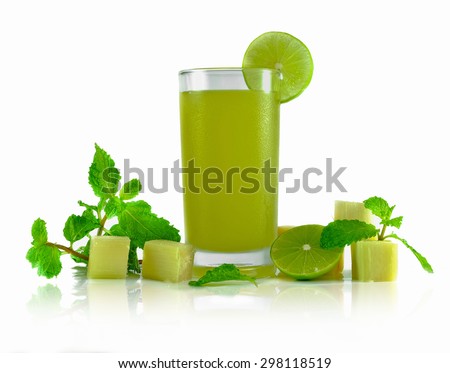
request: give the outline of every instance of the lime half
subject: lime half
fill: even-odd
[[[322,231],[324,227],[320,225],[303,225],[291,229],[280,235],[273,243],[271,249],[271,257],[276,267],[282,272],[297,279],[312,279],[320,276],[328,272],[336,266],[340,259],[343,249],[322,249],[320,246],[320,239]]]
[[[245,53],[242,66],[244,68],[268,68],[278,70],[281,74],[280,102],[287,102],[297,97],[306,89],[310,82],[313,74],[313,61],[310,52],[303,42],[288,33],[280,32],[268,32],[261,35],[251,42]]]

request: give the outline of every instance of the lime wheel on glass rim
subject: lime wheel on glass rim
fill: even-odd
[[[272,31],[261,35],[251,42],[245,53],[242,65],[245,75],[245,68],[267,68],[274,69],[280,72],[281,77],[280,88],[280,99],[281,103],[287,102],[299,96],[307,87],[312,79],[313,71],[313,61],[309,50],[304,43],[295,37],[287,33],[283,32]]]

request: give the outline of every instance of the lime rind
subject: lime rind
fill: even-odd
[[[280,72],[274,69],[262,68],[242,68],[243,76],[246,84],[249,89],[254,90],[268,92],[274,92],[279,94],[280,90],[281,80],[281,76]]]
[[[313,62],[310,51],[303,42],[288,33],[271,31],[261,35],[251,42],[244,56],[242,65],[244,69],[254,67],[275,69],[281,73],[282,77],[280,92],[280,100],[283,104],[297,97],[307,88],[311,81],[314,68]]]
[[[271,257],[276,267],[282,272],[289,276],[299,279],[307,280],[316,278],[328,272],[336,266],[339,261],[342,254],[342,248],[331,249],[322,249],[320,246],[320,237],[324,227],[320,225],[303,225],[292,229],[284,233],[277,238],[272,245],[271,250]],[[303,245],[308,245],[309,249],[305,250]]]

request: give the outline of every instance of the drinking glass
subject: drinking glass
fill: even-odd
[[[278,71],[269,69],[213,68],[184,70],[179,72],[180,96],[180,112],[185,231],[186,241],[194,245],[196,252],[194,262],[195,273],[202,273],[206,270],[224,263],[235,264],[245,273],[262,277],[274,270],[270,256],[270,247],[277,235],[278,173],[279,153],[279,117],[280,101],[279,97],[280,77]]]

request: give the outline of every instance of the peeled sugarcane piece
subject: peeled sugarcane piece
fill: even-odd
[[[357,281],[372,282],[395,281],[397,277],[398,267],[398,255],[397,244],[389,241],[383,241],[366,240],[353,243],[352,262],[352,279]]]
[[[194,249],[192,245],[183,243],[165,240],[152,240],[145,243],[142,264],[142,274],[143,278],[160,281],[173,282],[180,282],[192,279],[192,271],[194,255]]]
[[[122,279],[126,278],[127,272],[129,248],[130,246],[130,240],[128,237],[116,236],[93,236],[90,241],[90,247],[88,264],[87,277],[91,279]]]
[[[363,203],[357,202],[353,202],[337,200],[335,203],[335,211],[334,220],[359,220],[369,224],[373,224],[373,215],[370,210],[366,209]]]
[[[369,209],[365,208],[364,203],[358,202],[354,202],[337,200],[335,203],[335,213],[334,220],[359,220],[369,224],[373,224],[373,214]],[[352,271],[352,276],[358,276],[358,268],[354,264],[355,247],[356,243],[351,244]],[[343,266],[343,255],[342,257],[342,268]],[[376,239],[376,237],[369,239]]]

